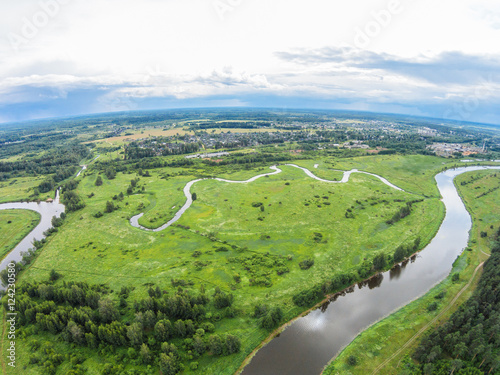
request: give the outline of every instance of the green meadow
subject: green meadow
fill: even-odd
[[[37,177],[24,177],[12,178],[8,180],[0,182],[0,203],[11,202],[15,202],[23,200],[29,200],[33,193],[35,188],[44,180],[44,176],[39,176]],[[53,198],[54,194],[51,192],[45,194],[41,194],[39,198],[43,200],[49,198]]]
[[[493,170],[470,172],[457,176],[455,183],[473,220],[473,226],[470,233],[469,247],[454,264],[450,276],[424,296],[409,304],[387,318],[377,323],[363,332],[348,346],[340,354],[324,371],[323,374],[396,374],[400,374],[404,357],[411,354],[427,331],[445,322],[456,309],[471,296],[479,278],[481,269],[475,274],[476,267],[487,258],[490,251],[491,237],[500,224],[500,196],[497,189],[500,183],[500,172]],[[359,363],[355,366],[347,365],[347,359],[354,355]],[[428,305],[438,302],[438,309],[428,312]],[[451,281],[453,273],[460,273],[460,281]]]
[[[333,169],[348,170],[355,169],[380,175],[399,187],[407,191],[431,197],[438,197],[439,193],[433,178],[437,171],[441,170],[450,164],[456,162],[437,157],[417,155],[406,156],[400,155],[370,155],[353,158],[339,159],[329,161],[327,160],[319,166],[316,170],[320,170],[325,167]],[[304,167],[311,169],[313,163],[309,162]]]
[[[244,184],[236,184],[212,180],[199,181],[191,189],[197,198],[181,219],[172,226],[160,232],[145,231],[131,226],[128,220],[134,215],[145,212],[139,223],[145,227],[156,228],[168,221],[186,201],[182,189],[188,181],[201,177],[216,176],[234,180],[244,180],[259,174],[273,172],[266,166],[251,169],[231,166],[209,167],[201,164],[186,168],[162,168],[148,170],[149,177],[135,173],[119,173],[110,181],[101,173],[103,184],[96,187],[97,172],[91,167],[78,178],[79,184],[76,191],[87,205],[82,209],[68,214],[57,234],[51,236],[34,261],[19,277],[19,282],[48,280],[52,268],[63,276],[56,284],[70,280],[109,285],[112,299],[118,304],[120,289],[125,286],[135,288],[130,294],[130,300],[146,297],[149,285],[154,284],[163,289],[172,289],[172,279],[185,281],[187,288],[196,291],[203,287],[210,295],[216,287],[234,295],[235,317],[214,322],[217,332],[234,334],[241,339],[241,352],[223,357],[216,357],[206,354],[196,359],[200,370],[185,368],[185,374],[233,374],[245,359],[269,334],[252,315],[255,305],[269,302],[282,308],[284,315],[282,324],[298,315],[306,309],[293,305],[291,296],[338,274],[357,270],[363,262],[371,262],[377,254],[392,255],[399,245],[409,243],[420,237],[422,247],[435,235],[444,214],[433,177],[447,161],[441,158],[417,156],[386,156],[343,159],[325,158],[292,162],[308,168],[319,177],[339,181],[343,174],[334,169],[348,170],[354,168],[378,174],[410,192],[396,191],[374,177],[361,174],[352,174],[349,183],[337,184],[316,181],[297,168],[281,165],[282,173]],[[61,353],[82,352],[86,359],[83,363],[89,374],[100,374],[99,369],[108,359],[97,351],[56,340],[54,344]],[[29,364],[29,347],[22,330],[18,340],[18,367],[8,370],[8,374],[41,374],[42,368]],[[407,202],[424,199],[414,204],[410,215],[391,225],[385,223]],[[51,335],[29,331],[30,340],[51,341]],[[314,259],[314,265],[305,271],[300,268],[299,262]],[[116,209],[110,213],[105,212],[107,202],[112,202]],[[132,193],[126,194],[132,179],[137,181]],[[70,368],[63,362],[57,373],[62,374]],[[126,368],[137,368],[132,363]]]
[[[0,260],[13,249],[40,221],[40,216],[37,212],[28,210],[0,210]]]

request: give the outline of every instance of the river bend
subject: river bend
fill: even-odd
[[[416,261],[403,263],[362,285],[352,288],[350,292],[333,299],[303,317],[298,318],[279,335],[258,351],[251,361],[243,370],[243,375],[318,375],[330,359],[367,327],[425,293],[449,274],[453,262],[468,244],[468,234],[472,224],[471,219],[454,185],[453,181],[456,176],[465,172],[489,169],[500,169],[500,167],[485,167],[475,166],[457,168],[440,173],[435,177],[446,211],[445,217],[437,233],[431,242],[420,252]],[[26,209],[38,212],[41,216],[40,223],[0,262],[0,270],[4,270],[9,262],[22,260],[21,253],[33,247],[32,242],[44,238],[43,232],[51,227],[51,220],[53,216],[59,217],[65,208],[59,201],[59,193],[53,202],[8,203],[0,204],[0,210],[11,209]],[[169,222],[151,231],[161,231],[176,222],[193,203],[190,190],[195,183],[206,179],[197,179],[187,183],[184,189],[186,203]],[[389,186],[398,190],[402,190],[382,177],[370,173],[353,170],[345,172],[341,181],[333,181],[321,179],[305,168],[290,164],[286,164],[303,170],[310,177],[320,181],[332,183],[346,183],[352,173],[365,173],[376,177]],[[243,181],[237,181],[215,178],[217,181],[232,183],[248,183],[265,176],[273,175],[283,172],[276,166],[272,166],[273,172],[259,175]],[[130,220],[130,224],[145,230],[151,230],[138,225],[138,219],[144,214],[138,214]]]
[[[52,217],[59,217],[65,209],[64,205],[59,202],[59,192],[57,192],[55,199],[51,202],[22,202],[6,203],[0,204],[0,210],[20,209],[36,211],[40,214],[40,222],[24,239],[20,241],[8,255],[4,257],[0,263],[0,271],[6,268],[8,263],[14,261],[18,262],[23,259],[21,253],[24,252],[33,247],[34,240],[40,240],[45,237],[43,233],[52,227]],[[5,289],[0,286],[0,290]]]
[[[276,166],[269,167],[275,171],[273,172],[258,175],[246,180],[230,180],[219,178],[203,178],[190,181],[185,186],[183,190],[186,200],[185,204],[177,212],[171,220],[159,227],[154,229],[150,229],[140,225],[138,221],[145,214],[143,213],[133,216],[130,220],[130,224],[135,227],[147,231],[158,232],[167,228],[179,220],[186,211],[193,204],[192,196],[190,190],[193,185],[197,182],[210,179],[228,183],[233,183],[244,184],[253,182],[260,178],[278,174],[282,172],[282,170]],[[391,183],[386,179],[378,175],[353,169],[349,171],[343,171],[343,177],[340,181],[323,179],[318,177],[306,168],[298,166],[294,164],[286,164],[284,165],[294,167],[304,171],[308,176],[321,182],[334,183],[347,183],[352,173],[360,173],[370,175],[376,177],[385,184],[399,191],[403,191],[404,190]]]
[[[500,167],[462,167],[439,173],[435,178],[446,209],[445,217],[435,237],[419,254],[415,261],[403,263],[364,284],[354,287],[350,292],[340,296],[292,322],[283,332],[258,351],[251,361],[243,370],[242,375],[318,375],[331,358],[335,356],[361,332],[369,326],[427,292],[449,274],[453,263],[467,245],[470,230],[472,225],[471,218],[456,189],[453,181],[456,176],[465,172],[489,169],[500,169]]]

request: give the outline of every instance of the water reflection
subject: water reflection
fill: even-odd
[[[368,285],[369,289],[373,289],[379,287],[382,283],[384,277],[382,273],[376,275],[368,280]]]
[[[400,266],[399,264],[395,266],[390,270],[390,280],[396,279],[394,280],[396,280],[400,277],[402,270],[401,264]]]
[[[368,286],[370,290],[371,289],[375,288],[380,286],[383,280],[383,274],[380,273],[368,279],[358,283],[358,289],[362,289],[363,287]]]
[[[65,209],[64,205],[60,204],[59,199],[59,191],[52,202],[28,202],[6,203],[0,204],[0,210],[17,209],[31,210],[38,212],[41,216],[39,224],[22,240],[18,244],[7,256],[3,258],[0,264],[0,271],[6,268],[11,261],[19,262],[22,258],[21,252],[24,252],[33,247],[33,240],[40,240],[46,236],[43,233],[53,226],[51,221],[53,216],[59,217]],[[0,290],[4,290],[4,288],[0,285]]]
[[[244,375],[315,375],[320,373],[324,365],[343,347],[352,341],[357,334],[373,323],[427,291],[449,273],[453,262],[466,246],[471,225],[471,220],[453,184],[454,177],[463,172],[484,169],[484,167],[466,167],[440,173],[435,177],[446,208],[446,215],[437,234],[423,251],[407,260],[391,270],[360,284],[356,290],[353,286],[345,292],[334,295],[329,301],[307,315],[296,320],[282,332],[279,340],[273,340],[258,352],[243,372]]]

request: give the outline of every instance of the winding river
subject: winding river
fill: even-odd
[[[319,374],[326,363],[368,326],[388,315],[395,310],[422,295],[448,275],[452,267],[452,263],[467,245],[471,219],[453,183],[454,178],[461,173],[487,169],[500,169],[500,165],[496,167],[463,167],[442,172],[435,177],[446,209],[446,215],[436,235],[427,247],[419,253],[416,261],[406,262],[361,285],[352,288],[349,292],[334,298],[308,314],[295,320],[278,336],[257,352],[251,361],[243,370],[244,375],[296,375]],[[54,202],[8,203],[0,204],[0,210],[11,209],[24,209],[33,210],[40,213],[41,221],[0,263],[1,271],[12,261],[20,261],[22,257],[21,253],[31,248],[34,239],[40,240],[44,237],[43,232],[51,227],[51,220],[53,216],[59,217],[64,210],[57,193]],[[160,231],[175,223],[192,204],[190,188],[203,178],[188,182],[184,188],[186,202],[171,221],[152,231]],[[365,173],[376,177],[392,188],[402,190],[382,177],[370,173],[353,170],[345,172],[341,181],[330,181],[319,178],[307,169],[291,164],[286,164],[303,170],[307,175],[320,181],[331,183],[346,183],[352,173]],[[235,181],[218,178],[214,180],[232,183],[248,183],[265,176],[273,175],[283,172],[276,166],[272,166],[273,172],[256,176],[244,181]],[[144,214],[138,214],[129,221],[133,226],[146,230],[151,230],[138,225],[138,219]]]
[[[293,322],[279,335],[258,351],[251,361],[242,371],[242,375],[298,375],[319,374],[331,358],[335,356],[361,332],[370,325],[387,316],[392,312],[424,294],[436,284],[444,279],[450,272],[454,261],[468,244],[468,234],[472,224],[471,219],[453,183],[454,178],[461,173],[486,169],[500,169],[500,167],[462,167],[440,173],[435,178],[446,209],[446,215],[435,237],[419,254],[415,261],[403,263],[362,285],[352,288],[350,292],[333,299]]]
[[[59,192],[57,192],[53,202],[24,202],[6,203],[0,204],[0,210],[21,209],[35,211],[39,213],[41,217],[38,225],[21,241],[14,248],[0,263],[0,271],[6,268],[11,261],[19,262],[22,258],[21,252],[22,253],[33,247],[33,241],[42,239],[46,236],[42,233],[52,227],[51,221],[53,216],[59,217],[60,215],[65,209],[64,205],[59,202]],[[4,288],[0,286],[0,290],[3,290]]]
[[[275,170],[272,172],[258,175],[246,180],[230,180],[219,178],[205,178],[193,180],[187,183],[183,190],[184,194],[186,198],[186,202],[180,210],[176,213],[172,219],[163,225],[155,229],[151,229],[141,226],[138,221],[144,214],[144,212],[134,216],[130,219],[130,224],[135,227],[143,230],[156,232],[164,230],[179,220],[186,211],[193,203],[192,196],[190,190],[194,184],[200,181],[213,179],[222,182],[243,184],[253,182],[260,178],[278,174],[282,172],[282,170],[276,166],[272,166],[269,168]],[[298,166],[294,164],[284,164],[287,166],[294,167],[303,170],[308,176],[321,182],[334,183],[347,183],[352,173],[358,173],[370,175],[375,177],[382,181],[385,184],[397,190],[403,191],[402,189],[394,185],[384,178],[378,175],[354,169],[349,171],[343,171],[343,177],[340,181],[323,179],[318,177],[306,168]]]

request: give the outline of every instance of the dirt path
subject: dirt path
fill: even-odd
[[[477,273],[479,269],[483,266],[484,262],[481,262],[476,268],[470,280],[460,291],[446,307],[432,320],[423,327],[412,337],[398,350],[392,355],[377,367],[372,373],[372,375],[377,373],[404,350],[410,345],[424,332],[440,318],[441,318],[443,314],[449,310],[463,293],[468,289],[474,280]]]
[[[2,354],[4,353],[4,346],[5,336],[6,318],[4,313],[1,324],[2,322],[2,335],[0,343],[0,349]],[[3,374],[6,374],[6,366],[4,358],[4,356],[2,355],[0,357]]]

